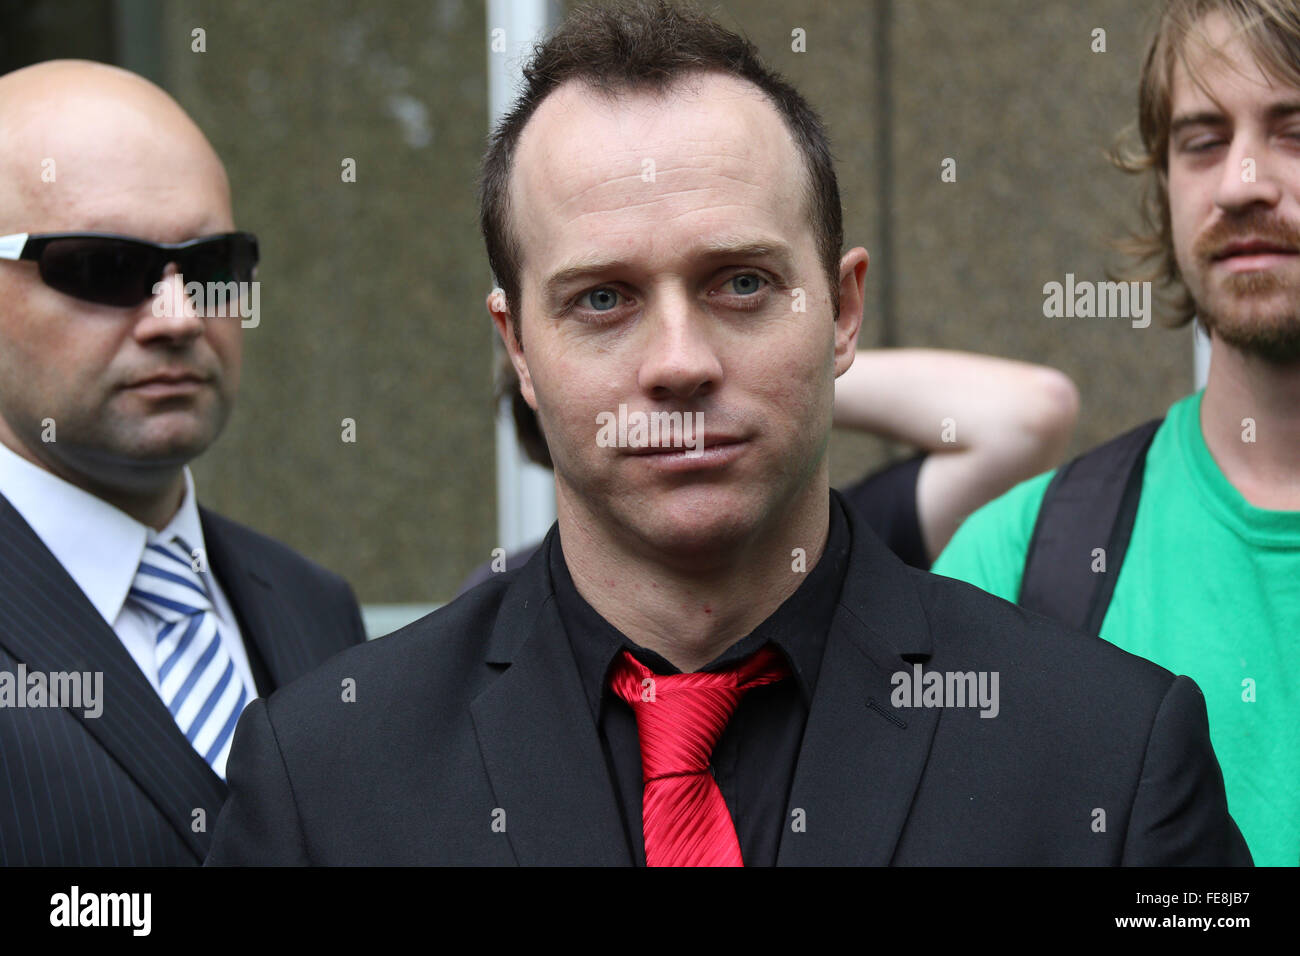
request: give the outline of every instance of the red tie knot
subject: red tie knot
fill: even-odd
[[[634,709],[640,735],[644,777],[648,781],[665,776],[706,773],[716,743],[744,693],[751,688],[779,680],[789,673],[781,653],[767,644],[756,653],[730,669],[657,676],[625,649],[615,661],[610,687]]]

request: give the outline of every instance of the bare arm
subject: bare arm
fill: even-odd
[[[836,382],[834,424],[865,431],[934,453],[923,463],[918,479],[917,511],[926,550],[933,561],[967,515],[1012,486],[1059,463],[1074,429],[1079,403],[1077,389],[1067,375],[1053,368],[970,353],[927,349],[858,350],[853,364]]]

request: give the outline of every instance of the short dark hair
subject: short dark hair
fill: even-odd
[[[522,94],[492,133],[483,163],[480,190],[480,222],[491,268],[506,299],[517,338],[519,334],[521,252],[510,226],[509,181],[518,141],[528,121],[546,97],[565,81],[581,81],[611,96],[626,91],[668,92],[682,78],[704,72],[718,72],[748,81],[764,93],[783,118],[803,158],[807,174],[805,201],[813,225],[819,254],[833,297],[839,283],[839,260],[844,237],[838,186],[826,131],[818,113],[781,76],[764,65],[754,44],[694,9],[664,0],[630,0],[613,4],[594,3],[575,9],[549,38],[536,46],[525,68]]]

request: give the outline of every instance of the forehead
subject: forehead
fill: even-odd
[[[100,231],[122,233],[165,242],[232,227],[228,184],[219,160],[198,131],[102,98],[86,98],[53,111],[38,107],[11,113],[4,121],[4,147],[0,149],[0,165],[13,188],[8,201],[0,205],[0,231]]]
[[[1212,13],[1198,22],[1183,43],[1181,57],[1176,57],[1173,66],[1171,88],[1171,109],[1172,113],[1218,109],[1234,112],[1255,111],[1264,113],[1271,104],[1283,99],[1294,99],[1300,91],[1285,81],[1265,71],[1248,44],[1222,14]]]
[[[678,245],[686,233],[768,233],[789,238],[792,230],[807,230],[803,199],[805,176],[803,159],[784,121],[760,89],[747,82],[719,74],[695,74],[665,93],[627,92],[611,98],[577,82],[563,85],[542,102],[521,136],[512,177],[512,219],[530,271],[597,240],[645,252],[648,246]]]

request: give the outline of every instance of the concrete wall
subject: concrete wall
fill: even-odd
[[[486,30],[483,5],[465,0],[280,0],[177,0],[161,5],[124,0],[115,6],[118,44],[146,62],[151,54],[125,41],[143,34],[154,47],[159,78],[205,129],[230,169],[239,225],[262,239],[262,326],[246,333],[245,376],[238,409],[224,438],[195,468],[203,497],[212,505],[289,543],[351,579],[364,602],[442,601],[496,543],[490,384],[492,331],[482,301],[490,280],[476,225],[474,182],[486,128]],[[1114,0],[1051,4],[1029,0],[877,0],[859,3],[740,0],[711,5],[725,23],[744,30],[826,117],[838,157],[848,240],[872,251],[863,344],[927,345],[984,351],[1059,366],[1078,382],[1084,399],[1076,451],[1158,413],[1191,387],[1191,336],[1119,320],[1043,318],[1043,284],[1069,274],[1100,281],[1109,260],[1106,246],[1135,208],[1136,186],[1106,164],[1103,151],[1133,114],[1147,5]],[[833,479],[846,482],[898,452],[875,440],[837,434],[833,446]],[[55,17],[36,28],[41,56],[85,52],[98,19],[87,14],[78,29]],[[1091,52],[1094,28],[1106,30],[1106,53]],[[944,159],[956,160],[956,183],[940,181]],[[340,440],[345,417],[356,421],[356,443]],[[343,159],[356,160],[356,183],[341,180]],[[205,30],[206,53],[192,52],[192,30]],[[804,30],[806,52],[791,50],[794,29]]]

